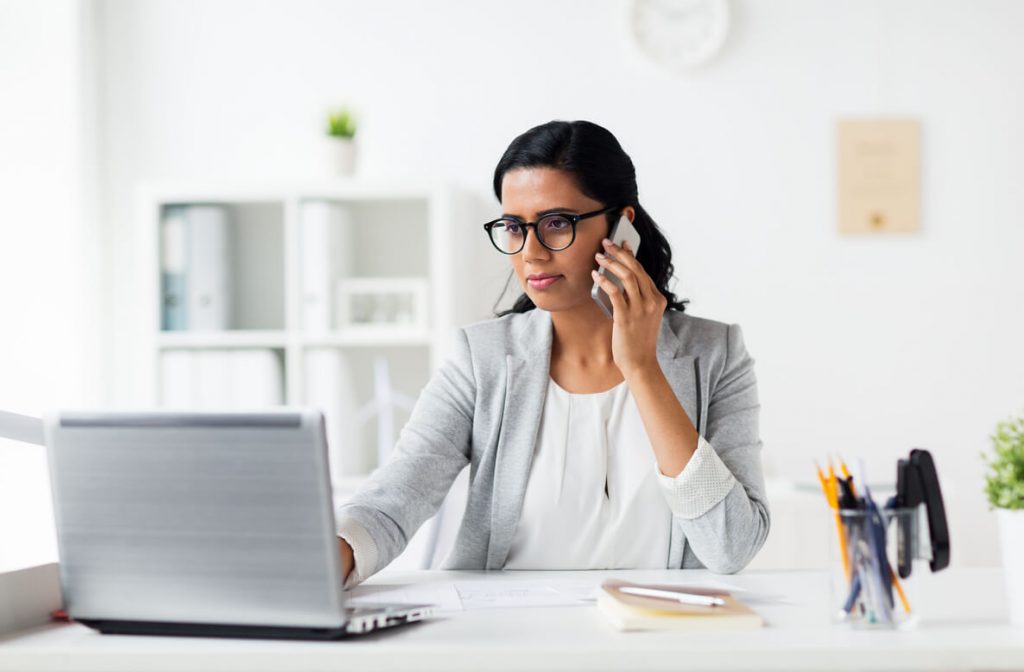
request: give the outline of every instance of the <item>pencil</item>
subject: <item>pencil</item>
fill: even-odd
[[[848,552],[844,530],[838,506],[838,497],[837,488],[834,471],[830,466],[830,475],[827,479],[819,466],[815,462],[815,466],[819,480],[829,506],[833,509],[842,559],[844,572],[848,582],[851,578],[851,572],[849,564]]]
[[[902,604],[905,610],[908,614],[911,613],[911,608],[901,585],[898,576],[893,571],[890,564],[887,562],[888,569],[895,588],[900,598]]]

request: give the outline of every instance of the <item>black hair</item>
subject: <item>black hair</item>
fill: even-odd
[[[667,286],[674,273],[669,243],[654,221],[638,201],[638,191],[634,165],[613,134],[597,124],[581,120],[572,122],[555,120],[532,128],[514,139],[497,164],[493,180],[494,193],[500,203],[503,178],[508,171],[521,168],[549,167],[572,174],[583,194],[608,206],[633,206],[635,210],[634,226],[643,240],[636,257],[668,302],[666,310],[684,311],[689,299],[678,299]],[[494,312],[499,317],[512,313],[524,313],[536,307],[527,294],[523,293],[507,311]],[[609,226],[621,216],[621,210],[607,214]]]

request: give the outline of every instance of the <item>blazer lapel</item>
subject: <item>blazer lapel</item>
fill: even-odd
[[[522,328],[515,336],[515,343],[521,346],[517,351],[506,355],[506,385],[503,423],[497,444],[491,517],[491,532],[487,558],[487,569],[501,569],[504,565],[520,515],[543,410],[550,371],[550,359],[553,331],[549,312],[536,308],[528,312]]]

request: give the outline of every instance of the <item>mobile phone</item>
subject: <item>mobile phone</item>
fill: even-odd
[[[609,236],[613,243],[621,247],[625,242],[635,257],[637,253],[641,242],[639,234],[624,214],[614,226]],[[596,281],[591,289],[591,297],[601,308],[606,315],[611,319],[613,318],[613,306],[609,297]],[[621,280],[612,272],[605,272],[609,269],[602,267],[598,269],[598,273],[608,278],[622,290],[623,286]],[[613,255],[607,254],[610,258],[614,259]]]

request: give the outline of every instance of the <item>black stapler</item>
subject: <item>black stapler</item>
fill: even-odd
[[[899,460],[897,465],[896,494],[889,503],[892,508],[912,508],[924,504],[926,508],[931,549],[930,567],[933,573],[947,567],[950,559],[950,547],[947,523],[943,500],[934,462],[930,453],[923,449],[913,449],[908,458]],[[900,516],[898,534],[898,573],[901,578],[910,577],[914,550],[911,546],[913,537],[910,527],[911,522]]]

